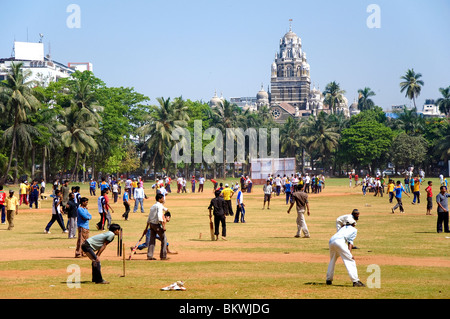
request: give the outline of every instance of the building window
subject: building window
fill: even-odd
[[[271,112],[274,119],[279,119],[281,116],[281,111],[277,108],[272,109],[272,112]]]

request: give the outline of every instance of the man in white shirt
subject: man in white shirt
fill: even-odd
[[[182,191],[182,187],[183,179],[182,177],[178,177],[177,180],[177,193],[180,193]]]
[[[203,176],[200,176],[199,181],[199,187],[198,192],[203,192],[203,190],[205,179]]]
[[[305,192],[308,193],[310,192],[310,177],[308,173],[307,173],[305,177]]]
[[[351,252],[353,247],[353,243],[355,239],[357,234],[357,230],[354,222],[353,226],[348,224],[340,229],[337,233],[332,236],[329,242],[330,260],[327,272],[326,279],[326,284],[331,285],[333,280],[336,260],[340,256],[343,261],[354,287],[364,287],[365,285],[359,280],[357,270],[356,263],[353,257]]]
[[[168,209],[163,206],[164,198],[162,194],[157,194],[155,198],[157,202],[151,207],[147,222],[147,228],[149,227],[151,231],[150,234],[150,238],[148,247],[147,260],[157,260],[153,256],[155,248],[156,238],[157,234],[159,237],[161,242],[160,257],[161,260],[167,260],[167,243],[167,239],[165,233],[166,227],[165,229],[166,219],[164,218],[164,214]]]
[[[157,191],[157,193],[159,193],[163,195],[164,199],[165,202],[165,197],[168,192],[167,191],[165,187],[163,186],[161,186]]]
[[[279,196],[281,191],[281,179],[280,175],[277,175],[277,176],[274,181],[275,181],[276,191],[277,196]]]
[[[246,186],[246,191],[247,193],[251,193],[252,184],[252,180],[248,177],[250,176],[246,176],[246,182],[245,180]]]
[[[128,192],[130,200],[132,197],[131,190],[131,186],[132,182],[131,178],[127,178],[127,180],[125,182],[125,191]]]
[[[351,224],[355,224],[356,226],[356,222],[359,218],[359,213],[358,209],[354,209],[351,214],[342,215],[336,219],[336,227],[338,232],[343,226],[344,226],[348,224],[353,225]]]
[[[266,201],[268,204],[267,209],[270,209],[270,201],[272,193],[272,187],[270,183],[270,180],[268,179],[263,187],[264,197],[264,204],[262,209],[266,208],[265,207]]]
[[[141,209],[141,213],[145,213],[144,212],[143,202],[145,197],[144,190],[138,182],[138,187],[134,189],[134,194],[135,204],[134,208],[133,213],[136,213],[139,205],[140,203]]]

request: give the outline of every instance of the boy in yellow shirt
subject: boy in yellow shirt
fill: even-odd
[[[392,203],[392,201],[394,197],[394,192],[395,184],[393,180],[391,179],[389,179],[389,182],[387,186],[387,193],[389,196],[389,203]]]
[[[5,202],[6,210],[7,212],[8,230],[12,230],[14,227],[14,216],[18,214],[19,207],[19,203],[18,198],[14,196],[14,192],[15,191],[11,190],[9,192],[9,196],[6,197]]]
[[[418,177],[414,179],[413,192],[414,196],[412,204],[415,204],[417,198],[417,204],[420,204],[420,187],[421,181],[419,177]]]
[[[226,208],[225,212],[225,216],[233,216],[234,214],[232,208],[232,206],[231,199],[234,193],[232,189],[230,188],[228,184],[225,184],[225,188],[221,191],[221,195],[222,195],[224,199],[226,204],[225,206]]]
[[[27,181],[24,181],[20,184],[19,188],[20,188],[19,192],[20,200],[19,205],[22,205],[23,201],[27,206],[28,204],[27,195],[28,189],[27,185]]]

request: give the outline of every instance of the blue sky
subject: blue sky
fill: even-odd
[[[422,74],[425,85],[417,102],[420,108],[426,98],[439,98],[438,88],[450,86],[450,0],[419,1],[415,0],[371,1],[359,0],[337,1],[328,0],[308,1],[299,0],[271,1],[235,1],[193,0],[189,1],[157,0],[102,1],[98,0],[34,1],[17,0],[2,3],[2,19],[0,23],[0,57],[10,57],[14,40],[39,42],[39,33],[43,34],[46,54],[50,43],[53,60],[60,62],[93,62],[96,76],[105,81],[108,86],[134,87],[137,92],[147,95],[154,104],[156,97],[182,97],[186,99],[208,101],[216,90],[226,98],[244,96],[255,96],[263,83],[265,90],[270,83],[270,69],[281,38],[289,29],[289,19],[293,19],[291,28],[300,37],[310,65],[312,82],[322,90],[331,81],[337,81],[345,91],[350,104],[357,96],[357,89],[368,86],[375,92],[374,102],[388,111],[392,105],[411,104],[399,90],[400,78],[409,67]],[[80,5],[81,28],[68,28],[66,21],[70,14],[65,11],[70,4]],[[380,9],[380,28],[369,28],[366,21],[371,14],[366,8],[371,4],[377,4]]]

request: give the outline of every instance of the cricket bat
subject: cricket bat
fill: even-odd
[[[133,254],[136,252],[137,248],[139,245],[141,241],[144,236],[145,235],[142,235],[138,242],[136,244],[133,248],[130,255],[128,260],[131,260]]]
[[[214,229],[212,220],[211,215],[209,216],[210,220],[210,228],[211,240],[213,241],[215,240]]]

